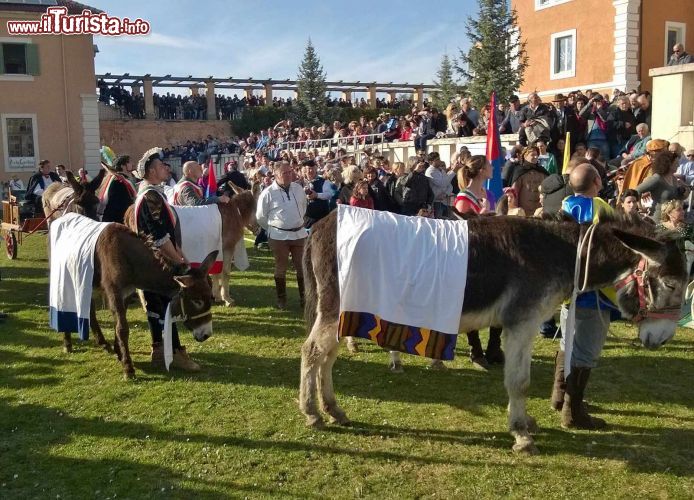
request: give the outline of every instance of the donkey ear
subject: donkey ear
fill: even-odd
[[[192,286],[194,281],[194,277],[187,275],[184,275],[180,276],[176,276],[173,278],[181,287],[182,288],[188,288]]]
[[[655,263],[661,263],[665,260],[666,254],[665,244],[650,238],[622,231],[618,229],[613,229],[613,233],[618,240],[625,246],[636,253]]]
[[[199,270],[205,275],[207,275],[210,269],[215,262],[219,251],[215,250],[208,255],[201,264]]]
[[[68,180],[68,182],[75,192],[77,194],[78,194],[82,193],[84,189],[83,187],[77,180],[74,176],[71,171],[66,171],[66,176]]]

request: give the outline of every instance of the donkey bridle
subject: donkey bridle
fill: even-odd
[[[676,321],[680,318],[680,308],[676,307],[657,309],[653,308],[653,295],[648,276],[648,260],[642,257],[636,269],[623,279],[615,284],[616,290],[620,290],[629,284],[635,282],[639,303],[639,308],[638,312],[632,321],[638,323],[646,319],[664,319]]]
[[[181,312],[181,316],[174,317],[174,322],[183,322],[191,320],[199,319],[212,314],[211,309],[209,309],[205,312],[194,315],[189,315],[186,313],[182,293],[179,292],[174,295],[178,298],[179,307]]]

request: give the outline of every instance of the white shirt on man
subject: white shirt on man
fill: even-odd
[[[267,231],[269,239],[280,240],[294,240],[308,237],[308,231],[303,227],[307,204],[307,200],[303,187],[293,181],[287,189],[283,188],[276,181],[261,192],[257,204],[256,216],[258,224]]]
[[[45,175],[47,176],[43,176],[44,187],[42,188],[40,183],[37,183],[33,194],[37,196],[42,196],[44,192],[48,187],[50,185],[54,182],[53,181],[50,176],[51,175]]]

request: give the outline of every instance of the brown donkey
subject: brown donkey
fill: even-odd
[[[192,269],[182,275],[176,275],[174,271],[152,245],[122,225],[114,223],[105,228],[98,237],[95,250],[93,285],[101,289],[115,320],[115,334],[114,349],[123,366],[125,379],[134,378],[135,372],[128,345],[129,335],[125,299],[137,288],[161,294],[171,298],[172,315],[191,329],[196,340],[201,342],[212,336],[212,294],[207,272],[216,259],[217,251],[210,253],[198,269]],[[91,307],[90,324],[99,344],[109,347],[104,338],[97,320],[94,307]],[[65,334],[67,345],[70,341],[69,334]]]
[[[234,302],[229,293],[229,275],[231,271],[234,252],[237,243],[243,240],[244,231],[245,227],[252,228],[256,223],[255,217],[256,205],[256,200],[250,191],[241,190],[234,185],[235,194],[227,204],[219,203],[218,207],[222,218],[222,240],[224,263],[222,273],[211,275],[213,286],[213,294],[215,301],[223,301],[227,307],[233,306]]]
[[[54,183],[47,187],[42,198],[42,203],[45,217],[47,217],[49,223],[66,213],[78,213],[94,220],[98,220],[97,211],[99,200],[95,193],[95,185],[97,188],[104,174],[100,173],[91,183],[80,183],[69,170],[66,174],[68,180],[68,184]]]

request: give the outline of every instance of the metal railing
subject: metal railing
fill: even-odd
[[[362,148],[370,146],[374,146],[382,150],[384,142],[384,133],[373,134],[323,139],[310,139],[303,141],[288,141],[280,144],[281,149],[291,151],[297,151],[315,149],[335,148],[339,149],[343,148],[350,152],[355,152]]]

